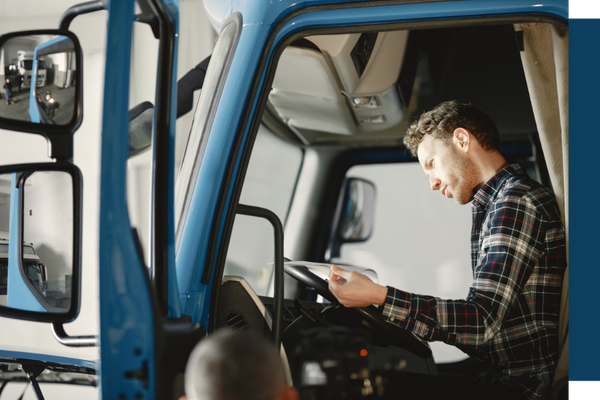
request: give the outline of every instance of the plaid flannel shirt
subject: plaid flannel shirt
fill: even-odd
[[[480,377],[484,383],[498,379],[507,384],[518,388],[532,399],[541,399],[551,383],[558,354],[558,319],[562,278],[566,264],[565,234],[560,213],[553,194],[523,173],[520,165],[514,164],[497,173],[477,192],[472,202],[473,220],[471,236],[473,283],[465,300],[444,300],[434,297],[408,293],[390,287],[382,312],[388,321],[408,330],[427,341],[441,341],[454,345],[473,357],[492,364],[494,368]]]

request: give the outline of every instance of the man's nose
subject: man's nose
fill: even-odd
[[[430,176],[429,179],[431,189],[435,191],[435,190],[439,190],[440,188],[441,181],[437,178],[432,176]]]

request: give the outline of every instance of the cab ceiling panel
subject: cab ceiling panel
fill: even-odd
[[[311,137],[310,132],[317,132],[350,136],[355,135],[359,130],[364,132],[384,130],[396,125],[403,119],[405,112],[396,84],[403,62],[408,35],[406,31],[309,36],[296,42],[284,50],[280,58],[269,99],[275,111],[288,127],[307,143]]]

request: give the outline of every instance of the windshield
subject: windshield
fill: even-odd
[[[39,263],[37,260],[33,260],[25,259],[23,262],[23,266],[27,274],[28,279],[33,283],[37,285],[43,281],[41,268]]]
[[[23,248],[23,254],[26,255],[35,255],[35,252],[32,246],[24,245]],[[2,252],[1,249],[0,252]]]

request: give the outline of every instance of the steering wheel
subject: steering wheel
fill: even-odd
[[[378,310],[373,306],[358,308],[348,308],[357,313],[363,325],[370,329],[375,334],[383,336],[389,344],[403,348],[422,358],[427,358],[431,357],[432,353],[430,348],[411,333],[393,324],[387,322]],[[339,307],[344,308],[330,291],[328,287],[328,283],[310,271],[306,266],[296,265],[284,265],[284,269],[286,273],[307,286],[315,289],[317,293]]]

